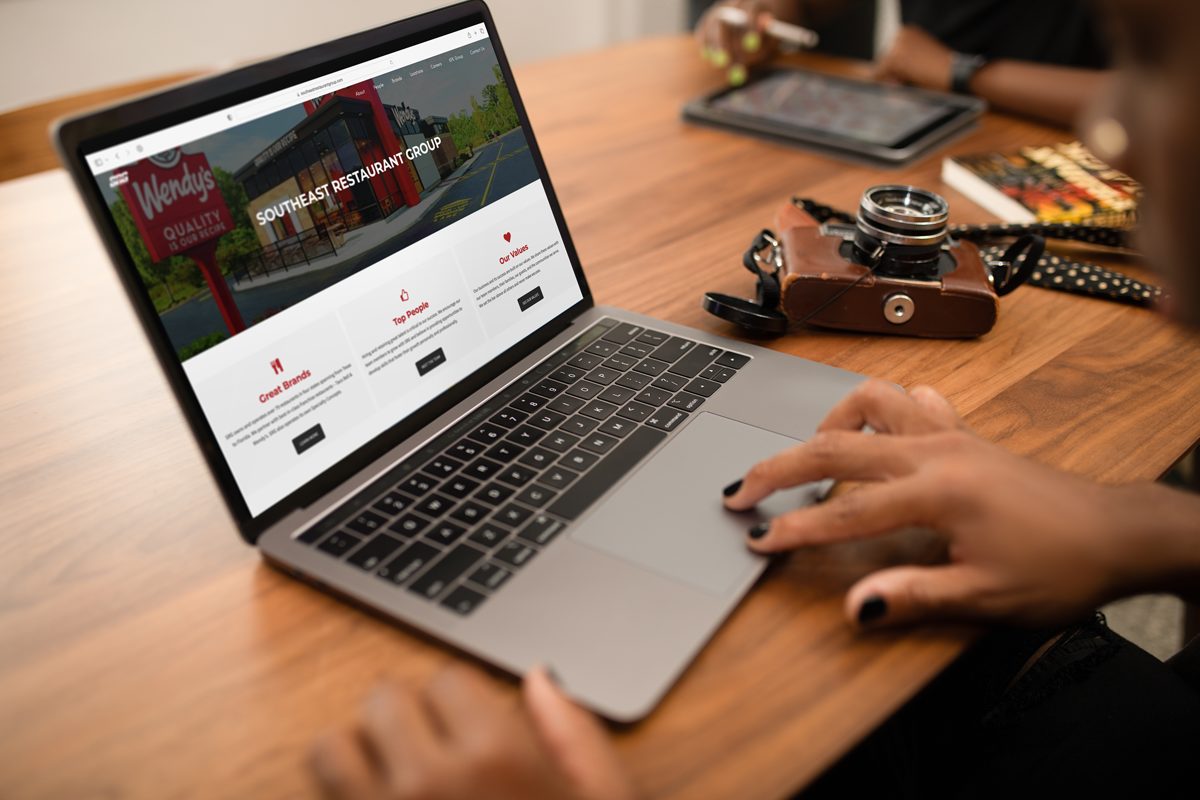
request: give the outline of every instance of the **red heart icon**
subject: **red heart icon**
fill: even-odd
[[[502,235],[506,242],[510,242],[511,240],[511,232],[506,232]]]

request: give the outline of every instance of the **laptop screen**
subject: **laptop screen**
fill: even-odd
[[[458,383],[581,300],[582,291],[485,25],[480,23],[85,155],[118,231],[252,516],[258,515]]]

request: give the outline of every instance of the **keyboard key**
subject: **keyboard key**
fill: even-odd
[[[436,492],[420,502],[415,506],[415,510],[426,516],[433,518],[437,517],[446,512],[454,506],[454,501]]]
[[[490,513],[491,509],[477,502],[471,501],[467,501],[461,505],[450,515],[452,518],[471,526],[481,521]]]
[[[604,420],[618,409],[618,406],[601,400],[595,400],[587,404],[580,412],[581,415],[597,420]]]
[[[720,348],[707,345],[698,345],[670,367],[670,372],[687,377],[695,377],[715,359],[725,352]]]
[[[569,366],[578,367],[587,370],[592,369],[603,361],[603,357],[583,351],[567,362]]]
[[[505,526],[516,527],[525,522],[534,513],[529,509],[514,503],[510,503],[495,513],[494,521]]]
[[[413,583],[410,590],[429,599],[434,599],[440,595],[455,581],[485,556],[482,552],[463,543],[447,553]]]
[[[599,395],[599,399],[619,405],[620,405],[631,399],[636,394],[635,390],[621,386],[615,385],[610,385]]]
[[[533,507],[539,508],[552,500],[558,493],[536,484],[531,484],[521,491],[516,497],[517,500]]]
[[[449,455],[466,461],[480,454],[484,450],[483,446],[476,442],[468,439],[463,439],[447,451]]]
[[[435,524],[428,532],[426,532],[421,539],[426,540],[438,545],[447,546],[454,543],[466,533],[466,528],[456,523],[448,521],[443,521]]]
[[[368,536],[374,533],[382,527],[386,521],[386,519],[371,511],[364,511],[346,523],[348,528],[357,533]]]
[[[544,430],[549,430],[556,427],[567,418],[565,414],[554,411],[543,409],[532,415],[528,423]]]
[[[494,556],[497,560],[513,567],[521,567],[535,556],[537,551],[530,547],[514,540],[504,544]]]
[[[506,582],[513,573],[493,562],[485,562],[478,567],[469,575],[467,580],[474,584],[491,591],[496,590]]]
[[[463,616],[471,613],[474,609],[486,599],[484,595],[466,586],[460,586],[452,590],[439,604]]]
[[[414,514],[409,513],[401,517],[391,524],[388,529],[403,536],[410,537],[414,536],[428,526],[429,521]]]
[[[621,372],[615,369],[601,366],[588,373],[587,380],[599,384],[606,386],[612,383],[620,377]]]
[[[662,361],[673,362],[685,355],[696,346],[696,342],[678,337],[672,336],[664,343],[656,349],[651,356]]]
[[[508,439],[523,446],[528,446],[534,444],[545,435],[545,431],[539,429],[526,424],[521,426],[508,435]]]
[[[496,476],[498,480],[516,487],[521,487],[533,479],[536,473],[532,470],[523,466],[517,465],[509,465]]]
[[[587,469],[596,463],[599,459],[598,455],[577,448],[565,455],[560,460],[560,464],[569,468],[581,471]]]
[[[690,412],[694,411],[702,405],[704,398],[687,392],[680,392],[671,399],[667,404],[668,408]]]
[[[637,396],[636,400],[651,406],[660,406],[669,400],[671,396],[671,392],[652,387],[648,387]]]
[[[647,358],[633,368],[634,371],[656,377],[666,371],[669,366],[669,363],[653,358]]]
[[[410,494],[416,497],[421,497],[438,485],[438,481],[425,475],[418,473],[402,483],[397,488]]]
[[[442,478],[447,477],[461,467],[464,463],[445,456],[438,456],[429,462],[423,469],[430,474]]]
[[[374,508],[385,515],[394,517],[411,506],[414,501],[406,495],[394,491],[387,494],[373,505]]]
[[[502,465],[497,462],[481,457],[464,469],[464,472],[474,478],[481,479],[486,479],[498,472]]]
[[[527,452],[519,459],[519,463],[523,464],[537,470],[543,469],[551,464],[557,457],[556,453],[541,447],[534,447]]]
[[[560,489],[564,488],[577,478],[578,474],[573,471],[560,466],[556,466],[549,469],[539,477],[539,481],[547,485],[556,489]]]
[[[400,548],[404,545],[404,541],[386,533],[379,533],[356,551],[347,559],[349,563],[369,571],[373,570]]]
[[[646,330],[641,326],[630,323],[620,323],[608,331],[602,338],[606,340],[620,344],[626,344]]]
[[[637,342],[633,342],[620,349],[619,353],[633,357],[639,360],[651,354],[655,348],[653,346]]]
[[[578,367],[566,365],[551,373],[550,378],[565,384],[571,384],[583,377],[586,371]]]
[[[730,352],[727,352],[715,360],[719,366],[731,368],[735,370],[739,369],[751,360],[749,356]]]
[[[626,475],[647,455],[666,438],[666,433],[644,426],[640,426],[593,469],[584,475],[554,501],[547,509],[549,513],[571,520],[576,519],[620,479]]]
[[[543,546],[547,544],[565,527],[562,522],[544,514],[538,514],[532,520],[518,535],[518,538]]]
[[[646,420],[646,425],[668,432],[674,430],[680,423],[686,419],[688,415],[686,412],[674,409],[659,409]]]
[[[555,397],[567,389],[567,384],[558,382],[550,379],[546,379],[530,390],[533,393],[546,398],[551,398]]]
[[[584,405],[585,400],[564,394],[547,404],[546,408],[549,410],[569,415],[575,412]]]
[[[483,444],[488,445],[504,436],[506,429],[490,423],[483,423],[480,427],[468,434],[468,437]]]
[[[668,340],[668,335],[664,333],[648,329],[636,338],[636,341],[656,346],[659,346]]]
[[[635,423],[629,420],[616,416],[612,416],[596,429],[598,432],[603,433],[620,438],[625,436],[635,427]]]
[[[493,506],[497,506],[502,502],[506,500],[514,493],[515,489],[496,483],[491,483],[475,495],[475,499]]]
[[[477,488],[480,484],[476,481],[472,480],[461,475],[458,475],[450,479],[440,487],[440,490],[449,496],[459,499],[464,498]]]
[[[508,463],[520,455],[524,452],[524,448],[509,441],[504,441],[495,445],[485,453],[487,457],[502,463]]]
[[[440,551],[425,542],[414,542],[402,551],[376,573],[380,577],[390,581],[397,585],[402,585],[423,569],[435,558],[440,555]]]
[[[570,387],[567,393],[568,395],[582,399],[586,401],[592,399],[598,395],[604,390],[604,385],[594,383],[586,379],[578,382]]]
[[[487,522],[470,534],[468,540],[485,548],[490,550],[505,540],[511,533],[511,531],[493,522]]]
[[[531,413],[539,409],[546,404],[547,399],[539,396],[527,393],[511,403],[519,410]]]
[[[562,423],[561,430],[570,434],[578,436],[585,435],[595,428],[598,423],[596,420],[577,415]]]
[[[654,388],[662,389],[671,392],[675,392],[684,388],[688,381],[685,377],[667,372],[655,379],[651,385]]]
[[[332,555],[339,557],[362,542],[361,538],[347,531],[335,531],[323,540],[318,546],[319,549]]]
[[[620,440],[614,437],[599,433],[593,433],[583,438],[579,446],[581,448],[600,455],[604,455],[616,446]]]
[[[579,440],[578,436],[559,430],[550,433],[540,441],[540,446],[557,453],[561,453],[566,451],[577,444]]]
[[[705,397],[709,397],[713,394],[720,388],[721,384],[700,378],[696,378],[689,383],[686,388],[689,392]]]
[[[651,376],[636,371],[625,373],[616,383],[618,386],[630,388],[636,390],[640,390],[649,384],[655,379]]]
[[[619,343],[615,343],[601,339],[593,343],[586,348],[585,352],[605,357],[609,356],[617,351],[620,345]]]
[[[655,409],[651,406],[636,401],[632,401],[620,409],[617,413],[618,416],[637,422],[645,420]]]
[[[614,369],[622,372],[630,369],[638,363],[641,359],[619,353],[615,353],[603,362],[601,366],[603,368]]]
[[[511,429],[524,420],[528,415],[524,412],[511,408],[506,408],[493,416],[489,421],[493,424],[509,429]]]

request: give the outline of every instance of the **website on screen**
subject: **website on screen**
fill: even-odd
[[[582,296],[508,89],[483,26],[474,26],[86,156],[124,243],[253,515],[260,513],[577,302]]]

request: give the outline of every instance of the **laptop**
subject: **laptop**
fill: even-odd
[[[514,674],[548,664],[573,696],[613,720],[634,721],[652,709],[764,570],[767,562],[744,546],[748,526],[819,497],[824,487],[811,484],[780,493],[749,514],[723,510],[721,489],[759,460],[803,440],[862,376],[594,302],[491,16],[483,2],[466,2],[64,121],[55,139],[243,538],[282,571]]]

